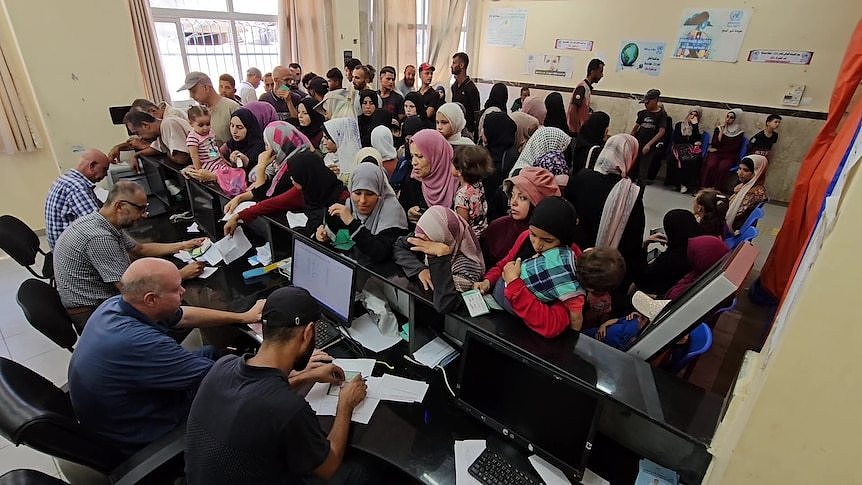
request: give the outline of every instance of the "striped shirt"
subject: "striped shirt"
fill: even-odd
[[[63,305],[67,308],[90,306],[97,306],[110,297],[119,293],[115,285],[130,264],[129,252],[137,245],[136,241],[114,226],[98,211],[75,220],[59,237],[54,248],[53,257],[57,287]]]
[[[59,236],[72,222],[80,217],[97,211],[102,205],[93,192],[94,184],[78,171],[73,169],[56,179],[50,188],[46,199],[45,210],[46,235],[50,248],[54,247]]]

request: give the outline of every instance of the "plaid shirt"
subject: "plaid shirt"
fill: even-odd
[[[537,254],[523,262],[521,268],[521,278],[529,290],[541,301],[548,303],[558,300],[565,301],[585,293],[576,278],[575,261],[574,252],[569,248],[559,246]]]
[[[129,252],[137,245],[136,241],[114,226],[99,211],[77,218],[58,238],[54,248],[53,257],[57,287],[63,305],[67,308],[90,306],[97,306],[118,292],[114,284],[119,281],[121,276],[130,264]]]
[[[82,216],[97,211],[102,205],[93,192],[94,184],[78,171],[73,169],[56,179],[49,190],[45,207],[46,234],[50,248],[54,247],[60,235],[73,221]]]

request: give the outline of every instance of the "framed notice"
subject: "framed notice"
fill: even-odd
[[[810,64],[814,52],[810,51],[771,50],[753,50],[749,52],[748,59],[749,62],[771,63],[784,64],[806,65]]]
[[[593,50],[593,46],[594,42],[590,40],[580,40],[560,39],[556,39],[554,48],[557,49],[567,50],[586,51],[588,52]]]

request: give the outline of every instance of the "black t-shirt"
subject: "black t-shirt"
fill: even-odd
[[[404,99],[397,91],[391,91],[388,97],[380,97],[383,104],[382,109],[386,110],[393,118],[397,118],[400,115],[404,115]]]
[[[466,129],[472,133],[476,133],[476,112],[480,110],[480,95],[478,89],[473,81],[469,77],[460,85],[452,85],[452,102],[457,102],[462,104],[466,110],[465,119],[466,117]]]
[[[667,115],[663,108],[655,113],[645,109],[638,112],[636,123],[640,126],[635,135],[639,143],[639,146],[642,147],[655,137],[660,128],[666,128],[666,122]]]
[[[297,483],[300,478],[308,475],[323,463],[330,451],[330,445],[313,411],[304,399],[289,387],[287,378],[277,369],[248,366],[245,361],[248,356],[226,356],[218,361],[203,380],[192,405],[187,424],[187,443],[185,458],[187,481],[190,485],[247,483],[264,484]]]
[[[766,137],[764,131],[761,131],[750,138],[748,149],[748,154],[754,153],[756,151],[762,151],[767,152],[771,150],[773,145],[778,142],[778,133],[774,131],[771,137]]]

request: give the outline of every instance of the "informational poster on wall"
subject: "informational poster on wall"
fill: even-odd
[[[561,39],[556,39],[554,49],[567,50],[585,51],[587,52],[592,51],[594,42],[591,40],[583,40]]]
[[[621,42],[619,54],[617,60],[616,71],[633,70],[652,76],[657,76],[661,73],[661,68],[666,49],[666,43],[662,42],[633,40],[625,40]]]
[[[523,48],[526,34],[527,14],[527,9],[519,8],[494,8],[489,11],[486,34],[486,44],[490,46]]]
[[[680,59],[691,59],[726,62],[737,62],[741,47],[751,16],[751,10],[745,9],[684,9],[678,32],[678,39],[672,57]]]
[[[563,56],[551,54],[546,54],[530,53],[526,58],[524,74],[531,75],[547,76],[559,78],[571,78],[573,74],[574,59],[569,56]]]
[[[748,58],[749,62],[769,63],[806,65],[810,64],[813,55],[812,51],[769,50],[768,50],[750,50]]]

